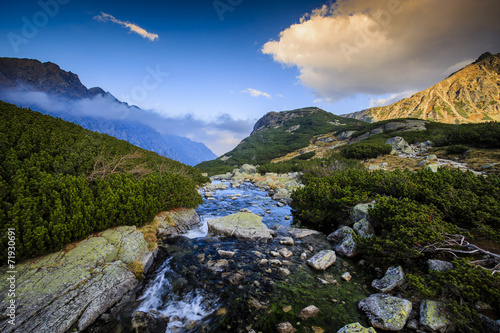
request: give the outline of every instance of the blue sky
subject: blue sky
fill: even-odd
[[[122,1],[42,0],[2,3],[0,18],[0,57],[32,58],[57,63],[62,69],[76,73],[87,87],[99,86],[119,99],[156,113],[172,121],[171,131],[204,143],[219,155],[229,150],[249,134],[255,121],[269,111],[279,111],[315,105],[338,115],[392,102],[432,85],[487,51],[500,52],[499,2],[495,0],[479,0],[474,2],[462,0],[348,0],[337,2],[311,0],[305,1],[218,0],[192,1]]]

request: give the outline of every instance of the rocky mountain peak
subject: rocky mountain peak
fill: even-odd
[[[314,107],[309,107],[288,111],[283,111],[279,112],[273,111],[269,112],[257,121],[255,125],[251,134],[258,132],[267,128],[278,128],[282,126],[285,122],[295,118],[302,117],[309,115],[316,112],[321,111],[321,109]]]
[[[493,54],[486,52],[475,61],[464,68],[452,74],[447,78],[431,87],[415,94],[409,98],[403,99],[389,106],[377,107],[345,115],[347,117],[373,122],[398,118],[417,118],[452,124],[467,123],[475,123],[493,121],[500,121],[500,54]]]

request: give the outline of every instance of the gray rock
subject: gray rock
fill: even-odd
[[[357,234],[362,237],[368,237],[374,235],[375,233],[373,226],[364,218],[353,224],[353,229],[356,233]]]
[[[372,287],[378,291],[378,292],[387,293],[393,290],[398,286],[405,282],[405,277],[404,272],[401,266],[396,267],[390,267],[383,278],[379,280],[377,279],[372,281]]]
[[[429,164],[424,167],[424,169],[432,170],[430,171],[434,172],[437,172],[440,166],[439,164]]]
[[[336,332],[339,333],[376,333],[375,329],[371,327],[370,328],[366,328],[364,327],[359,323],[353,323],[345,326]]]
[[[280,241],[280,244],[285,245],[294,245],[294,241],[293,238],[289,237],[281,237],[279,241]]]
[[[401,137],[397,136],[387,140],[385,143],[390,145],[394,148],[392,153],[398,153],[413,154],[415,153],[414,149]]]
[[[434,260],[429,259],[427,262],[429,270],[434,271],[438,271],[443,272],[449,270],[453,270],[454,268],[453,264],[450,262],[438,260]]]
[[[390,296],[386,294],[374,294],[360,301],[358,306],[367,316],[372,326],[383,330],[400,331],[405,325],[412,308],[411,302],[401,298]]]
[[[259,216],[252,213],[246,213],[240,212],[216,219],[208,220],[208,227],[210,232],[216,235],[228,236],[246,239],[269,239],[272,237],[270,231],[264,223],[262,223],[262,217]]]
[[[286,248],[283,248],[278,251],[281,256],[285,258],[291,258],[289,257],[293,256],[293,252],[292,252]]]
[[[431,155],[426,156],[426,160],[437,160],[437,156],[435,154],[431,154]]]
[[[341,140],[345,140],[350,138],[355,132],[356,131],[354,131],[346,130],[348,131],[344,131],[339,134],[338,138]]]
[[[80,331],[84,330],[103,313],[122,298],[128,292],[137,286],[138,280],[131,267],[135,267],[138,275],[152,258],[152,253],[148,248],[143,234],[131,226],[114,228],[76,243],[74,248],[54,253],[16,265],[17,276],[16,285],[16,301],[23,306],[16,309],[16,326],[11,325],[5,320],[0,323],[0,331],[5,333],[16,332],[45,332],[64,333],[74,326]],[[5,278],[0,283],[0,293],[7,296],[8,285]],[[0,314],[4,315],[7,310],[5,301],[0,304]]]
[[[418,320],[414,319],[410,319],[410,321],[409,319],[406,325],[407,328],[413,330],[417,330],[419,328],[418,324]]]
[[[336,256],[334,251],[330,250],[323,250],[318,253],[312,257],[307,261],[308,265],[318,270],[325,270],[330,266],[335,263],[336,259]]]
[[[256,173],[257,173],[257,169],[255,166],[247,164],[245,164],[240,167],[239,171],[241,174],[252,175]]]
[[[133,331],[138,333],[147,332],[164,331],[168,323],[157,320],[153,314],[140,311],[134,313],[132,320],[132,327]]]
[[[226,258],[233,258],[236,253],[237,252],[231,251],[219,250],[217,251],[220,256]]]
[[[286,277],[287,276],[291,274],[291,273],[288,269],[284,268],[280,268],[279,270],[279,274]]]
[[[316,235],[320,234],[320,232],[315,230],[298,228],[290,228],[287,230],[290,234],[290,235],[297,239],[301,239],[309,236]]]
[[[374,204],[375,203],[360,203],[353,207],[350,217],[351,222],[354,223],[359,221],[363,219],[369,220],[368,212],[369,208],[373,208]]]
[[[347,226],[342,226],[332,233],[327,236],[327,240],[331,242],[335,245],[336,245],[343,241],[344,238],[353,233],[354,233],[353,229]]]
[[[298,317],[304,320],[305,320],[316,317],[319,313],[320,311],[316,306],[312,305],[302,309],[298,314]]]
[[[228,260],[224,259],[219,259],[221,260],[211,260],[206,263],[206,267],[210,270],[216,272],[221,272],[225,270],[225,269],[229,264]]]
[[[443,303],[430,300],[422,300],[420,307],[420,324],[424,330],[428,330],[432,332],[440,330],[445,330],[447,327],[452,325],[450,313],[449,312]]]
[[[337,244],[334,248],[334,249],[339,255],[351,258],[357,255],[358,253],[357,244],[354,239],[354,234],[350,233],[343,239],[341,243]]]
[[[178,208],[180,209],[174,209],[170,211],[161,212],[154,218],[160,222],[159,236],[166,235],[183,234],[196,227],[200,227],[200,218],[194,209]]]
[[[344,272],[346,273],[342,274],[341,278],[346,281],[350,281],[352,278],[351,274],[348,272]]]

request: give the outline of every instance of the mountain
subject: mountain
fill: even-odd
[[[139,108],[120,101],[111,94],[98,87],[88,89],[81,82],[76,74],[62,70],[58,65],[50,62],[43,63],[37,60],[12,58],[0,58],[0,99],[18,105],[29,108],[73,122],[91,130],[107,134],[126,141],[145,149],[154,151],[169,158],[191,165],[216,158],[215,154],[203,144],[180,136],[161,133],[143,121],[152,114]]]
[[[491,121],[500,121],[500,54],[494,55],[488,52],[480,56],[475,62],[452,74],[447,78],[431,87],[415,94],[409,98],[403,99],[389,106],[376,107],[342,116],[357,119],[373,122],[390,119],[401,118],[417,118],[452,124],[467,123],[475,123]]]
[[[267,163],[274,159],[309,146],[315,136],[345,130],[356,130],[365,122],[341,117],[315,107],[309,107],[290,111],[270,112],[257,121],[250,136],[241,141],[234,149],[214,160],[201,163],[195,166],[203,171],[213,173],[222,173],[231,170],[235,167],[246,163],[259,164]]]

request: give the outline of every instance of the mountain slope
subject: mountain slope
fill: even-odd
[[[444,80],[429,88],[388,106],[371,108],[366,110],[344,115],[342,116],[373,122],[398,118],[417,118],[447,123],[474,123],[490,121],[500,121],[500,54],[493,55],[489,53],[484,53],[475,62],[454,73]]]
[[[335,115],[315,107],[310,107],[295,110],[278,112],[270,112],[257,121],[250,136],[242,140],[240,144],[231,151],[214,160],[201,163],[195,166],[201,170],[212,173],[216,173],[228,171],[235,167],[246,163],[259,164],[267,163],[274,159],[308,146],[315,136],[337,131],[358,128],[363,122],[358,120],[345,118]]]
[[[87,89],[80,81],[76,74],[62,70],[58,65],[49,62],[45,63],[30,59],[0,58],[0,99],[18,105],[31,108],[78,124],[88,129],[108,134],[168,157],[190,165],[215,158],[215,154],[203,144],[179,136],[160,133],[149,125],[141,123],[141,118],[148,112],[119,101],[111,94],[98,87]]]

